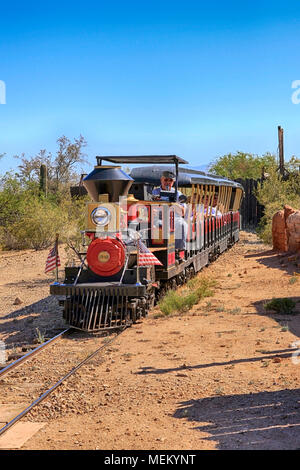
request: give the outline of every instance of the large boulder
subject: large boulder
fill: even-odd
[[[288,251],[288,239],[286,227],[286,222],[284,210],[281,210],[274,214],[274,215],[272,219],[272,234],[273,248],[274,250],[283,251],[283,252]]]
[[[300,211],[297,210],[290,213],[286,219],[286,223],[288,240],[288,250],[292,252],[299,252],[300,250]]]
[[[297,211],[291,207],[292,206],[286,205],[284,207],[284,216],[286,221],[288,217],[295,212]]]

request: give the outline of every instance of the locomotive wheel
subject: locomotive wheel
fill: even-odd
[[[152,309],[154,307],[155,303],[155,295],[156,294],[152,293],[148,295],[145,311],[144,310],[143,316],[146,317],[148,313],[148,311]]]
[[[191,278],[192,277],[190,268],[188,268],[190,267],[186,268],[185,272],[186,276],[186,282],[188,282]]]
[[[158,302],[164,297],[167,292],[167,288],[165,283],[164,285],[161,285],[160,289],[157,294],[157,302]]]
[[[193,265],[190,266],[190,270],[191,278],[193,278],[194,277],[196,273]]]
[[[137,320],[137,300],[135,300],[130,303],[130,313],[131,319],[133,324],[135,324]]]

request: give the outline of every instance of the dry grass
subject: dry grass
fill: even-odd
[[[213,291],[212,288],[216,286],[216,281],[210,279],[197,277],[189,281],[184,288],[174,291],[172,290],[168,292],[163,299],[159,302],[159,306],[162,314],[157,316],[167,316],[180,313],[186,313],[196,304],[202,299],[213,295]]]
[[[294,313],[294,309],[296,305],[296,304],[292,299],[288,298],[276,298],[278,299],[273,298],[273,299],[264,305],[265,310],[272,310],[280,314],[290,314]]]

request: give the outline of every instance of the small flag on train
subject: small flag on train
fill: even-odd
[[[141,266],[158,265],[162,265],[162,264],[151,252],[141,240],[139,240],[138,243],[139,254],[138,259],[138,265]]]
[[[57,238],[54,246],[50,251],[47,258],[46,263],[45,269],[45,273],[49,272],[60,266],[61,266],[60,259],[58,252],[58,238]]]

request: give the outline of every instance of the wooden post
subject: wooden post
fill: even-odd
[[[280,125],[279,127],[278,125],[278,140],[279,158],[279,171],[282,177],[283,175],[284,177],[284,155],[283,136],[283,130]]]

